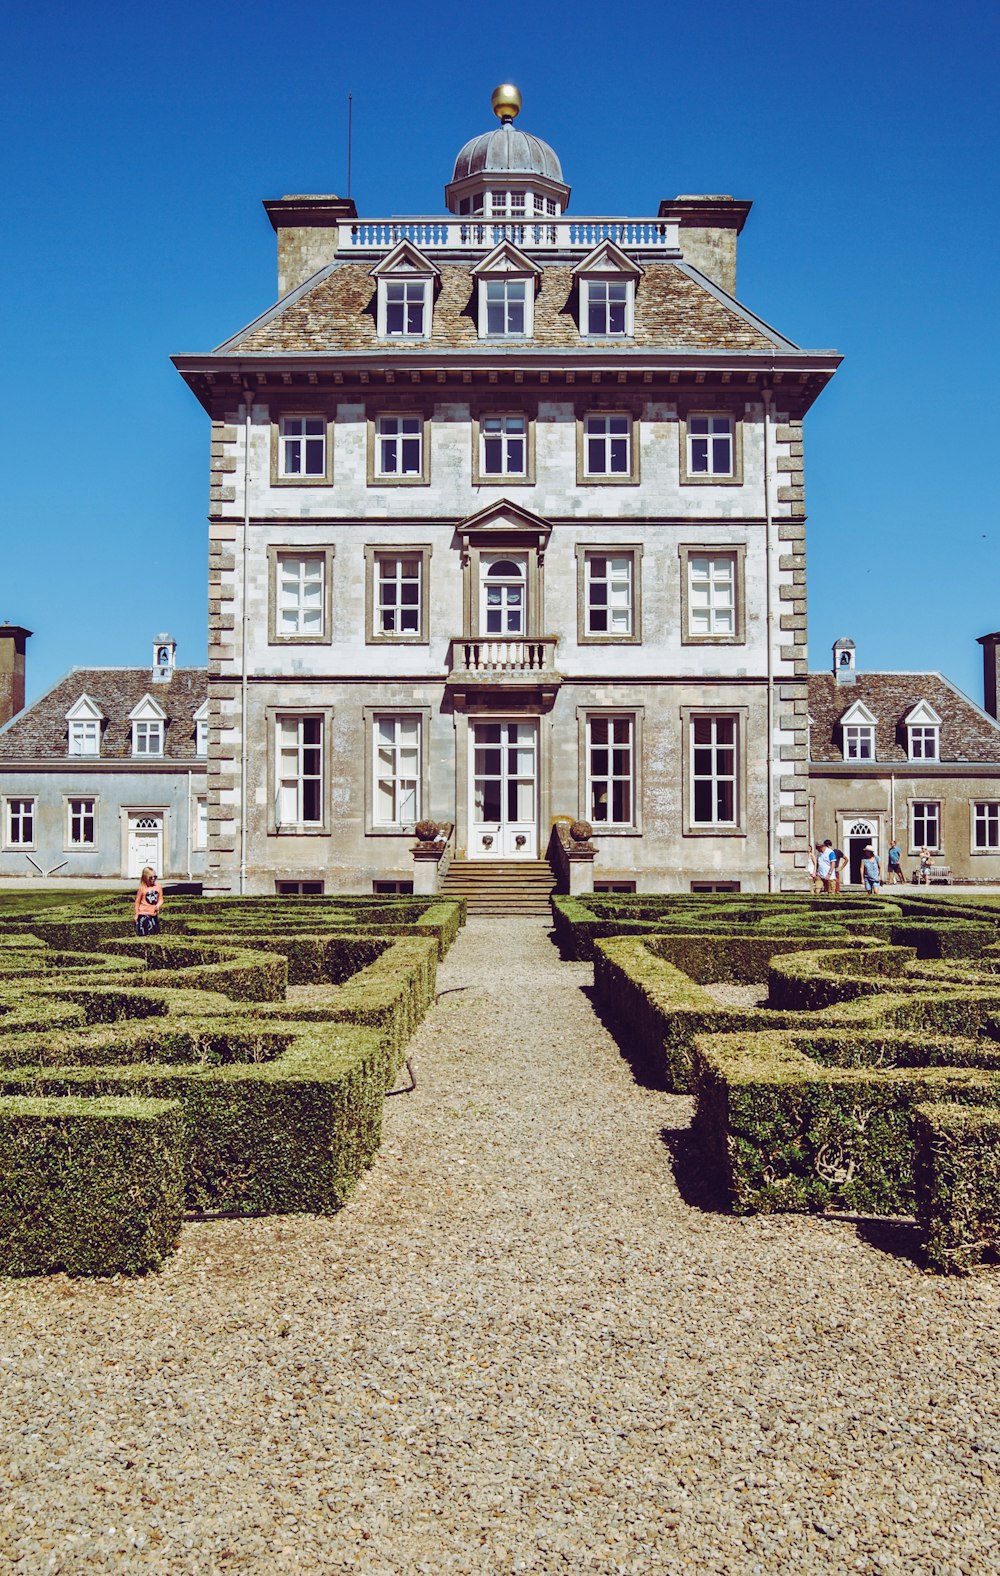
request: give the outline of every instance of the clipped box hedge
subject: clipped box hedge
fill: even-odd
[[[735,1212],[817,1211],[833,1207],[873,1214],[913,1213],[915,1206],[913,1112],[917,1105],[937,1101],[1000,1107],[1000,1046],[884,1032],[879,1039],[879,1066],[858,1065],[857,1058],[872,1051],[848,1031],[826,1031],[818,1027],[809,1034],[790,1032],[696,1036],[693,1047],[692,1084],[695,1100],[694,1129],[710,1161],[726,1185]]]
[[[135,1275],[158,1267],[175,1246],[183,1212],[184,1128],[180,1106],[175,1101],[150,1099],[0,1097],[0,1274],[20,1276],[64,1271],[72,1275]]]
[[[1000,1250],[1000,1109],[929,1103],[915,1108],[915,1149],[916,1207],[924,1238],[928,1266],[940,1273],[964,1274]]]

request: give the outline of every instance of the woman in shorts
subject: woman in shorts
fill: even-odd
[[[862,854],[861,869],[866,895],[877,895],[882,881],[882,874],[880,862],[871,845],[867,845]]]

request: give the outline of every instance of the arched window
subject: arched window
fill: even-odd
[[[526,634],[526,559],[519,557],[482,558],[481,629],[485,635],[500,637],[519,637]]]

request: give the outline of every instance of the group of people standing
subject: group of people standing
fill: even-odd
[[[822,893],[840,893],[842,872],[849,864],[848,857],[827,838],[810,849],[810,877],[814,894]],[[871,844],[866,844],[862,852],[860,871],[865,890],[868,895],[876,894],[883,881],[882,863]],[[905,884],[906,880],[901,864],[901,851],[898,840],[894,839],[887,854],[885,885]],[[918,884],[929,885],[932,860],[931,851],[925,846],[919,850],[919,868],[914,878]]]

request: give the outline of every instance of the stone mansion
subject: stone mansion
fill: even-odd
[[[574,217],[557,153],[515,124],[520,97],[509,88],[493,94],[499,124],[462,147],[446,189],[444,215],[361,219],[350,199],[294,195],[264,204],[278,238],[278,302],[212,352],[173,358],[212,420],[207,891],[367,890],[413,879],[414,823],[436,819],[456,860],[538,860],[557,816],[594,826],[594,881],[665,891],[738,878],[746,891],[802,887],[807,848],[808,784],[803,417],[839,365],[836,352],[803,350],[736,300],[736,248],[751,204],[718,195],[664,199],[649,218]]]

